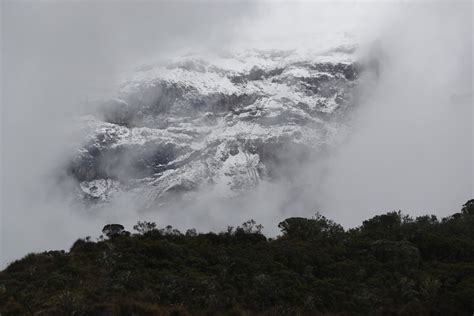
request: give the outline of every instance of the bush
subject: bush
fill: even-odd
[[[96,241],[81,239],[76,241],[69,252],[53,251],[29,255],[10,264],[0,275],[0,315],[40,314],[45,315],[192,315],[196,314],[221,315],[301,315],[305,314],[370,315],[378,314],[409,315],[471,315],[474,311],[474,200],[469,200],[459,212],[440,221],[434,216],[421,216],[414,219],[397,212],[374,216],[359,227],[346,231],[339,225],[319,214],[311,218],[291,217],[278,224],[283,236],[268,240],[262,233],[263,227],[251,220],[235,228],[229,227],[225,232],[200,234],[192,229],[183,234],[170,226],[158,230],[151,222],[138,222],[135,229],[139,234],[129,235],[120,224],[105,225],[103,233],[110,238]]]

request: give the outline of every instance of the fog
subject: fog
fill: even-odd
[[[473,196],[472,67],[472,7],[471,3],[447,4],[419,3],[415,5],[393,3],[381,5],[363,2],[338,2],[334,4],[287,3],[275,5],[271,3],[149,2],[4,2],[2,6],[2,65],[1,231],[0,267],[30,252],[51,249],[66,249],[79,237],[98,235],[103,225],[109,222],[119,222],[129,227],[138,220],[155,220],[160,227],[169,223],[182,228],[196,227],[200,231],[225,229],[225,225],[236,225],[251,217],[265,225],[264,233],[277,234],[276,224],[287,216],[311,216],[316,210],[347,227],[355,226],[373,214],[400,209],[411,214],[433,213],[444,216],[458,210],[462,203]],[[145,62],[193,51],[213,51],[246,47],[292,49],[296,48],[323,49],[332,41],[336,45],[341,35],[349,34],[359,40],[361,60],[372,58],[379,60],[380,72],[377,81],[361,81],[362,101],[350,122],[351,133],[342,145],[326,159],[316,159],[294,171],[300,174],[298,186],[290,187],[285,184],[264,184],[244,198],[227,201],[203,194],[199,202],[192,205],[177,205],[153,215],[136,212],[132,201],[125,196],[108,209],[93,216],[70,202],[71,184],[59,177],[65,162],[69,160],[80,137],[72,127],[74,117],[90,110],[84,101],[88,96],[113,90],[118,75],[123,71]]]
[[[89,96],[106,93],[113,88],[118,74],[147,60],[176,54],[185,49],[213,49],[217,44],[222,45],[233,33],[243,14],[250,17],[254,10],[247,5],[234,4],[170,2],[146,2],[135,4],[131,2],[60,2],[2,1],[2,194],[1,249],[0,256],[2,265],[31,251],[39,251],[43,249],[67,248],[76,238],[88,235],[97,236],[105,219],[92,220],[73,207],[67,196],[72,186],[66,182],[57,183],[57,175],[64,163],[73,155],[78,136],[73,129],[73,117],[87,112],[86,100]]]
[[[351,225],[360,220],[360,213],[367,217],[383,211],[400,210],[413,215],[431,213],[443,216],[459,211],[461,205],[473,196],[473,154],[472,63],[472,5],[465,3],[429,4],[406,6],[394,19],[391,24],[385,25],[378,42],[371,49],[381,57],[381,74],[372,94],[360,108],[354,121],[354,133],[331,159],[324,188],[322,205],[325,211],[342,224]]]

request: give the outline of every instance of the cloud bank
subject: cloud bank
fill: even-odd
[[[98,234],[103,221],[81,217],[82,212],[73,208],[66,197],[70,187],[68,183],[57,183],[57,175],[63,165],[73,154],[78,135],[73,129],[73,118],[90,110],[85,104],[88,97],[99,94],[106,94],[114,87],[118,74],[147,60],[169,56],[185,49],[213,49],[232,38],[241,18],[253,14],[253,9],[247,5],[192,2],[89,2],[61,2],[1,1],[2,26],[2,163],[1,239],[0,257],[2,265],[31,251],[68,247],[72,241],[81,236]]]
[[[322,205],[327,213],[345,225],[351,225],[359,219],[362,213],[365,217],[381,212],[400,209],[411,214],[435,213],[441,217],[458,211],[463,203],[474,196],[473,152],[472,65],[472,3],[423,3],[419,4],[406,4],[398,8],[391,24],[385,25],[376,42],[368,50],[377,55],[381,62],[381,73],[377,85],[371,88],[371,96],[360,107],[353,123],[353,133],[328,164],[329,169],[323,191]]]
[[[432,212],[442,216],[458,210],[460,205],[473,195],[472,74],[472,5],[468,3],[448,4],[377,4],[360,2],[314,3],[274,3],[160,2],[82,2],[2,2],[2,174],[0,267],[28,252],[68,247],[77,238],[88,235],[96,236],[106,222],[119,222],[129,227],[138,220],[155,220],[159,225],[172,224],[182,228],[196,227],[200,231],[225,229],[225,225],[237,225],[250,218],[264,224],[266,233],[276,234],[276,224],[287,216],[310,216],[317,210],[348,227],[359,224],[360,220],[376,213],[397,209],[416,214]],[[57,180],[62,166],[72,155],[79,135],[71,128],[73,117],[91,110],[83,105],[87,96],[112,90],[119,73],[136,65],[191,50],[215,51],[238,48],[321,49],[336,43],[347,36],[355,38],[361,44],[360,57],[380,60],[379,81],[361,86],[364,97],[351,122],[352,133],[341,147],[326,159],[319,157],[294,171],[299,174],[297,185],[265,184],[243,198],[229,201],[203,195],[198,203],[178,205],[155,214],[136,213],[132,202],[125,198],[99,214],[89,214],[69,203],[70,182]]]

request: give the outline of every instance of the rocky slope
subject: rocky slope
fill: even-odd
[[[271,181],[292,176],[289,166],[303,162],[310,155],[336,143],[344,129],[343,118],[352,104],[352,92],[360,75],[353,54],[355,48],[348,46],[330,50],[323,53],[304,53],[292,51],[246,51],[216,56],[190,55],[159,64],[144,66],[124,78],[115,98],[102,102],[100,115],[81,117],[78,121],[87,136],[69,168],[71,174],[77,181],[81,198],[96,202],[107,202],[126,192],[136,195],[143,203],[143,208],[152,208],[203,188],[222,196],[235,195],[255,187],[262,181]]]

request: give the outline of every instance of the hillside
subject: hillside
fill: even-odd
[[[318,214],[311,218],[289,218],[278,224],[283,234],[273,239],[264,237],[261,226],[252,221],[220,233],[198,233],[192,228],[184,234],[169,226],[158,230],[154,223],[141,222],[134,227],[137,233],[131,234],[118,225],[104,227],[104,235],[95,242],[90,237],[75,241],[69,252],[51,251],[29,255],[10,264],[0,275],[0,315],[255,315],[472,315],[474,308],[474,200],[469,200],[461,211],[441,220],[429,215],[414,218],[395,212],[379,215],[363,222],[361,226],[348,230]]]

